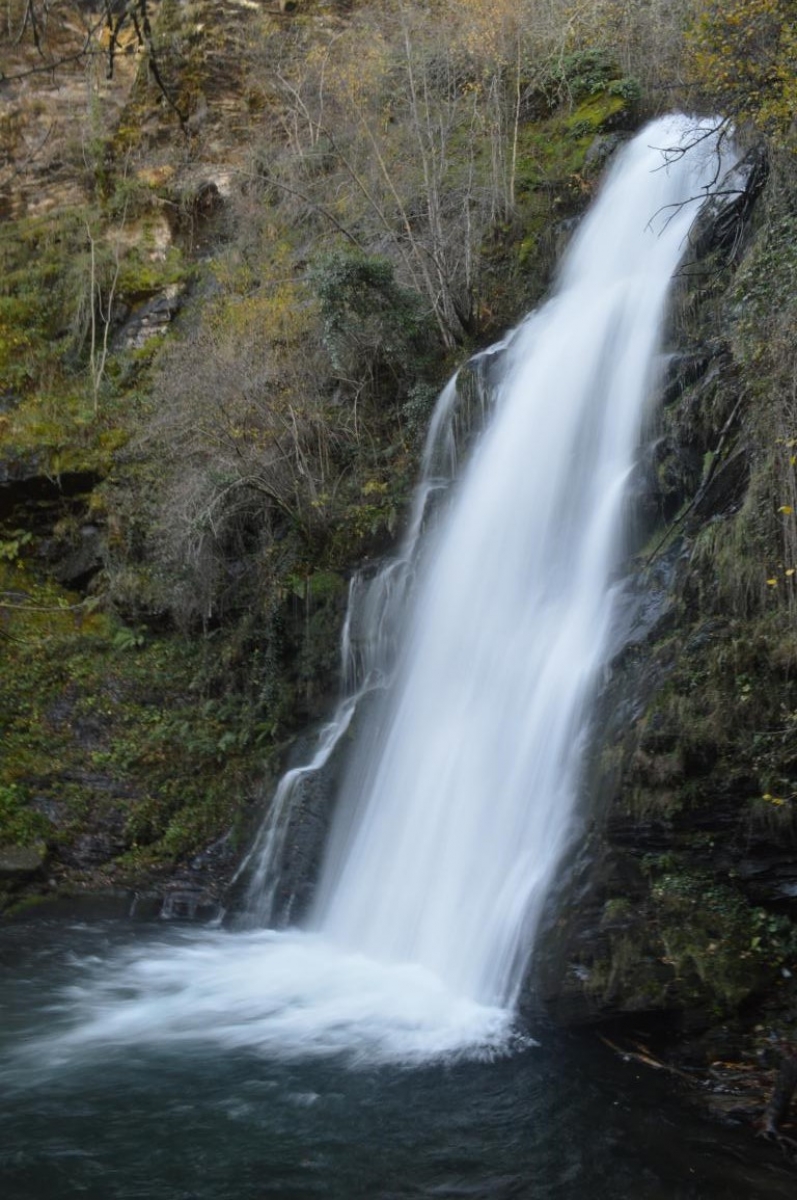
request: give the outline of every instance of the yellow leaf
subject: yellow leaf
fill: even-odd
[[[786,569],[785,574],[788,577],[792,577],[795,573],[795,568],[788,568],[790,569]]]
[[[787,515],[792,514],[794,508],[790,505],[784,505],[779,507],[778,511]]]
[[[767,585],[771,587],[776,587],[778,583],[777,579],[771,578],[766,580]]]

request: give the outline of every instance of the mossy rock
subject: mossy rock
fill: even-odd
[[[26,882],[41,872],[47,860],[47,849],[45,843],[38,843],[27,846],[0,846],[0,887],[11,885],[18,885]]]
[[[596,134],[616,127],[620,122],[621,116],[627,115],[629,106],[624,96],[605,91],[582,101],[564,120],[564,127],[572,138],[579,138],[587,136],[591,138]]]
[[[648,897],[631,905],[625,897],[611,897],[606,901],[601,920],[601,949],[583,964],[584,989],[600,1012],[681,1011],[708,1021],[732,1014],[769,984],[797,945],[797,933],[787,918],[778,918],[747,902],[739,892],[709,876],[683,870],[662,875],[652,884]]]

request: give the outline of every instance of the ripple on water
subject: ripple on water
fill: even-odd
[[[793,1177],[785,1181],[772,1158],[753,1163],[748,1141],[715,1131],[679,1110],[648,1074],[614,1060],[592,1042],[544,1031],[534,1049],[513,1044],[504,1012],[463,1011],[427,979],[353,962],[341,951],[298,938],[106,924],[69,929],[43,923],[20,931],[0,931],[0,955],[8,968],[0,977],[0,1057],[6,1062],[0,1125],[0,1193],[4,1200],[214,1200],[310,1200],[408,1200],[420,1197],[473,1197],[501,1200],[672,1200],[792,1200]],[[398,1032],[389,1036],[376,1016],[377,1004],[393,1006]],[[420,1003],[438,1014],[418,1027],[415,1009]],[[309,1040],[308,1025],[322,1019],[323,1033]],[[363,1016],[365,1041],[356,1043],[355,1024]],[[356,1000],[341,998],[357,982]],[[419,1059],[432,1046],[433,1061]]]

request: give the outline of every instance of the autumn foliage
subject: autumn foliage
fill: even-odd
[[[748,121],[780,141],[794,135],[797,100],[797,6],[793,0],[712,0],[702,11],[690,34],[693,71],[703,90],[717,108],[739,120]]]

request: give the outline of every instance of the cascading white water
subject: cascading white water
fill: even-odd
[[[492,369],[495,411],[452,495],[429,515],[428,500],[453,453],[445,422],[456,395],[450,384],[435,418],[410,534],[401,553],[367,592],[353,694],[323,733],[314,760],[283,783],[273,819],[257,846],[253,907],[265,913],[293,780],[324,762],[349,726],[355,694],[392,679],[383,702],[360,727],[310,923],[313,932],[209,931],[181,933],[179,946],[137,947],[103,967],[82,993],[72,992],[81,1021],[56,1044],[65,1055],[99,1044],[194,1038],[285,1055],[349,1052],[365,1058],[418,1059],[473,1046],[501,1046],[511,1030],[513,1006],[546,896],[572,834],[591,700],[608,653],[614,593],[611,581],[621,555],[624,497],[654,376],[670,280],[683,254],[698,205],[720,176],[719,137],[684,117],[669,117],[649,126],[624,150],[574,241],[552,299],[508,340]]]
[[[276,899],[295,806],[300,805],[303,783],[324,768],[348,731],[355,714],[364,698],[389,688],[416,566],[422,533],[436,504],[456,477],[463,447],[484,424],[489,397],[476,369],[468,396],[462,397],[454,375],[438,398],[426,443],[421,481],[415,490],[410,519],[398,552],[375,573],[355,573],[350,584],[346,617],[341,640],[341,674],[345,692],[331,720],[319,730],[311,761],[287,771],[279,782],[269,812],[251,848],[240,865],[232,883],[249,872],[245,923],[267,926],[290,916],[293,896],[279,908]],[[498,349],[494,348],[472,361],[489,360]]]
[[[695,212],[693,203],[718,171],[713,140],[665,166],[660,149],[691,135],[689,121],[671,118],[648,129],[626,150],[571,248],[555,297],[520,328],[506,352],[494,417],[467,469],[453,503],[425,549],[420,583],[407,624],[405,648],[388,712],[363,731],[343,795],[357,816],[344,813],[325,868],[313,922],[326,936],[377,958],[423,963],[455,991],[490,1003],[509,1004],[515,994],[548,888],[571,833],[588,703],[606,655],[612,611],[611,577],[621,551],[623,500],[654,370],[667,293]]]

